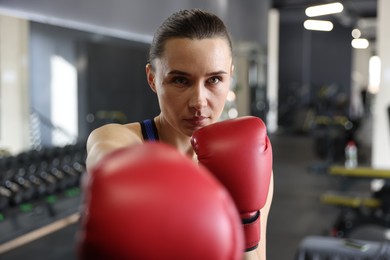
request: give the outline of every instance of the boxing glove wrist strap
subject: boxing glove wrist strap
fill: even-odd
[[[247,217],[244,218],[241,214],[242,219],[242,223],[244,228],[245,238],[245,252],[251,251],[257,248],[260,240],[260,211],[256,211],[255,214],[252,214]]]

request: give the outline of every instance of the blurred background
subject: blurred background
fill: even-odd
[[[0,259],[74,259],[74,240],[81,197],[80,178],[85,171],[85,141],[92,130],[106,123],[125,123],[155,117],[159,112],[157,100],[147,83],[144,71],[149,47],[154,31],[165,18],[178,9],[201,8],[216,13],[224,20],[232,36],[234,47],[235,76],[222,119],[248,115],[258,116],[266,121],[274,152],[275,195],[269,218],[267,245],[268,259],[294,259],[302,250],[316,250],[318,243],[311,247],[306,243],[311,236],[339,239],[351,238],[372,241],[372,248],[389,240],[390,212],[387,179],[390,175],[390,48],[389,18],[384,14],[390,10],[390,2],[385,0],[345,0],[335,3],[328,0],[184,0],[111,0],[57,0],[0,0]],[[309,7],[334,3],[332,13],[315,15]]]

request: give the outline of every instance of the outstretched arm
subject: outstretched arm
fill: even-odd
[[[142,138],[136,134],[136,129],[135,124],[126,125],[114,124],[109,124],[98,128],[92,131],[88,138],[87,143],[87,161],[86,159],[87,170],[90,169],[106,155],[111,152],[117,149],[134,144],[143,142]]]

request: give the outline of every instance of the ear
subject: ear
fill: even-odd
[[[147,80],[149,85],[153,91],[154,92],[156,93],[157,92],[155,82],[155,73],[153,69],[151,64],[149,63],[147,64],[145,69],[146,69]]]
[[[234,68],[234,64],[232,64],[231,67],[231,71],[230,72],[233,77],[233,75],[235,66]]]

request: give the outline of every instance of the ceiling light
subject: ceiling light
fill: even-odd
[[[234,91],[230,90],[228,93],[227,97],[227,101],[231,102],[235,101],[236,97],[236,93],[235,95]]]
[[[308,17],[313,17],[318,16],[331,14],[338,13],[342,12],[344,7],[343,6],[341,3],[337,2],[335,3],[327,4],[314,6],[306,8],[305,13]]]
[[[358,29],[353,29],[352,32],[352,37],[356,39],[356,38],[360,38],[361,34],[361,31]]]
[[[366,49],[369,45],[369,43],[367,39],[361,38],[357,38],[359,39],[353,39],[351,43],[352,47],[358,49]]]
[[[304,28],[308,30],[326,31],[331,31],[333,28],[333,23],[329,21],[315,20],[306,20],[304,23]]]

